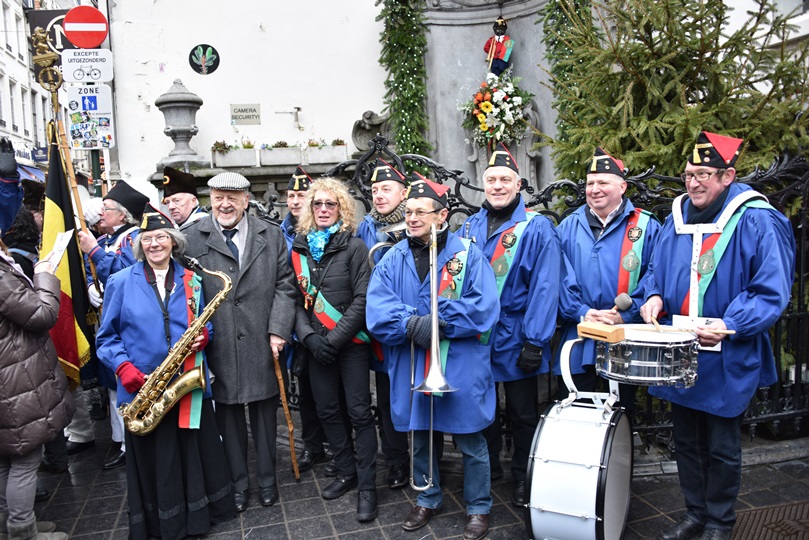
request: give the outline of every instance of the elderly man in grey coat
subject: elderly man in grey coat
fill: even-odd
[[[212,215],[198,221],[186,230],[189,246],[186,254],[197,259],[204,268],[223,272],[232,280],[232,291],[213,316],[214,338],[207,349],[209,366],[215,377],[212,387],[218,427],[224,443],[235,491],[237,511],[244,511],[248,504],[247,430],[244,405],[248,406],[251,432],[257,454],[256,473],[261,505],[270,506],[278,500],[275,471],[276,459],[276,416],[279,400],[279,388],[273,365],[286,343],[290,342],[295,312],[295,289],[294,276],[287,260],[286,244],[280,228],[247,214],[250,182],[241,174],[226,172],[209,179]],[[222,289],[222,280],[203,273],[204,296],[209,299]]]

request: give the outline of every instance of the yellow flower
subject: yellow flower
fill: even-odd
[[[479,127],[481,131],[486,132],[489,130],[489,126],[484,122],[482,123],[481,123]]]
[[[479,106],[480,109],[485,113],[489,113],[492,111],[493,107],[492,103],[488,101],[483,101]]]
[[[486,119],[486,115],[482,113],[477,114],[477,118],[480,123],[484,123]]]

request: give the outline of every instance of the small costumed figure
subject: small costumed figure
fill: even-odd
[[[512,51],[514,43],[512,39],[506,34],[507,28],[507,22],[502,16],[497,18],[493,25],[494,35],[488,39],[483,48],[487,55],[488,68],[490,72],[498,76],[508,68],[510,55]]]

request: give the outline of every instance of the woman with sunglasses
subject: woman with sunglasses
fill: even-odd
[[[224,450],[215,421],[211,397],[211,383],[203,350],[212,336],[211,322],[195,337],[189,356],[184,360],[183,371],[202,366],[206,382],[204,389],[193,389],[168,411],[154,430],[145,434],[125,433],[126,448],[127,496],[129,508],[129,538],[145,540],[152,537],[170,540],[206,534],[212,525],[232,519],[236,516],[232,484],[225,462]],[[129,404],[153,372],[158,368],[195,319],[203,313],[205,305],[200,277],[179,263],[187,244],[184,234],[177,230],[166,215],[147,205],[138,235],[133,245],[135,264],[112,275],[107,282],[101,324],[97,337],[97,349],[99,360],[117,374],[117,406]]]
[[[311,183],[297,228],[298,234],[293,242],[291,258],[299,287],[296,333],[306,349],[310,380],[318,412],[337,466],[338,477],[322,491],[325,499],[338,498],[354,487],[358,487],[357,520],[370,521],[378,516],[375,483],[377,443],[370,398],[369,339],[364,329],[365,321],[366,292],[370,271],[367,261],[368,250],[364,242],[354,236],[359,218],[355,204],[342,182],[332,178],[323,178]],[[356,436],[355,450],[343,419],[347,412]],[[344,390],[346,411],[341,410],[340,385]]]

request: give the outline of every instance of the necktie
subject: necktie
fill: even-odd
[[[222,231],[225,237],[225,241],[226,245],[230,250],[236,260],[237,264],[239,263],[239,251],[237,246],[233,241],[233,236],[238,232],[235,228],[231,230],[224,230]]]

